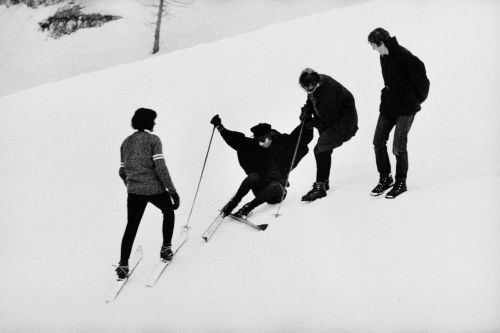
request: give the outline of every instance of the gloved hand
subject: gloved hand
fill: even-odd
[[[178,209],[180,204],[180,200],[179,196],[175,191],[174,193],[170,193],[170,194],[172,201],[172,205],[173,210],[174,210]]]
[[[218,114],[216,115],[211,119],[210,123],[216,127],[218,127],[222,126],[222,122],[221,119]]]
[[[302,121],[307,120],[311,117],[311,113],[308,106],[306,105],[304,105],[301,109],[301,113],[299,117],[299,120]]]

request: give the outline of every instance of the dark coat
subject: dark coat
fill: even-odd
[[[282,134],[275,130],[271,132],[272,143],[271,147],[266,149],[259,146],[258,140],[246,137],[243,133],[223,129],[220,133],[222,137],[228,145],[237,151],[238,159],[240,165],[247,174],[256,173],[264,178],[266,182],[277,181],[286,186],[287,177],[298,140],[301,128],[301,124],[289,134]],[[293,168],[295,168],[303,157],[307,154],[309,150],[307,146],[313,137],[313,131],[304,127],[302,133]]]
[[[284,186],[289,185],[286,184],[292,161],[298,141],[300,132],[302,127],[302,133],[300,142],[298,146],[297,152],[292,169],[294,169],[302,159],[309,152],[308,144],[313,140],[313,130],[304,126],[299,125],[289,134],[282,134],[276,131],[272,134],[272,144],[270,148],[266,149],[269,154],[268,160],[265,163],[263,176],[266,181],[278,181]]]
[[[358,118],[353,95],[341,84],[328,75],[320,74],[320,85],[312,95],[308,95],[308,98],[304,107],[307,113],[312,119],[311,124],[318,129],[320,135],[315,149],[315,153],[319,153],[337,148],[350,139],[355,135],[358,129]]]
[[[225,128],[219,132],[226,143],[237,152],[238,162],[247,175],[253,173],[263,174],[264,166],[267,153],[265,149],[259,146],[258,142],[254,139],[245,136],[243,133],[229,130]]]
[[[381,91],[380,113],[393,115],[414,114],[422,109],[420,105],[427,98],[429,87],[429,81],[427,78],[424,64],[408,50],[398,44],[396,37],[393,37],[385,43],[389,51],[389,55],[381,55],[380,60],[385,87]]]

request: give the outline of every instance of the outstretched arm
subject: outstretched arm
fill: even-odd
[[[238,151],[243,148],[247,145],[252,142],[252,138],[247,138],[243,133],[232,131],[224,127],[220,118],[219,115],[215,115],[212,119],[210,123],[216,127],[224,140],[230,147]]]

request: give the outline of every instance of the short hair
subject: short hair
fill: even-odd
[[[377,28],[372,31],[368,36],[368,42],[371,43],[375,44],[378,46],[382,45],[380,44],[382,43],[386,44],[386,40],[387,42],[391,37],[389,33],[389,32],[382,28]]]
[[[305,68],[301,73],[299,77],[299,84],[302,86],[307,86],[311,84],[315,84],[320,83],[320,76],[317,72],[310,68]]]
[[[146,129],[151,131],[153,128],[155,123],[154,122],[157,116],[157,113],[153,110],[145,108],[140,108],[136,110],[131,122],[132,124],[132,128],[133,128],[140,131],[146,130]]]

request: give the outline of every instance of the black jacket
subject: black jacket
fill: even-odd
[[[264,172],[262,175],[266,181],[278,181],[284,186],[286,186],[287,176],[290,169],[294,153],[298,142],[300,132],[302,126],[298,125],[290,134],[282,134],[276,131],[274,133],[272,137],[272,144],[270,148],[266,149],[269,156],[264,167]],[[301,160],[309,151],[308,143],[312,141],[313,136],[313,132],[312,128],[307,128],[303,125],[301,138],[292,169],[296,167]]]
[[[408,114],[414,114],[421,109],[420,105],[427,97],[430,83],[426,75],[425,65],[415,56],[405,48],[398,44],[396,37],[392,37],[386,44],[390,54],[380,56],[383,77],[385,86],[382,90],[381,94],[380,113],[397,115]]]
[[[240,165],[247,174],[256,173],[263,177],[267,181],[277,181],[285,186],[287,177],[298,140],[301,128],[300,124],[289,134],[282,134],[275,130],[271,133],[272,140],[272,144],[270,148],[266,149],[259,146],[258,142],[254,139],[246,137],[243,133],[223,129],[220,133],[222,137],[228,145],[237,151],[238,159]],[[293,168],[297,166],[301,159],[306,155],[309,150],[307,146],[313,137],[313,133],[312,129],[308,129],[304,126],[302,130],[302,135]]]
[[[254,139],[247,137],[242,133],[224,128],[219,132],[226,143],[237,152],[238,162],[247,175],[251,173],[255,173],[262,174],[263,172],[267,153],[265,149],[259,146],[258,142]]]
[[[309,116],[312,117],[312,123],[318,130],[320,134],[316,148],[317,152],[321,152],[336,148],[340,146],[354,136],[358,129],[358,120],[354,97],[348,89],[328,75],[320,74],[320,86],[312,95],[308,95],[307,101],[304,107]]]

